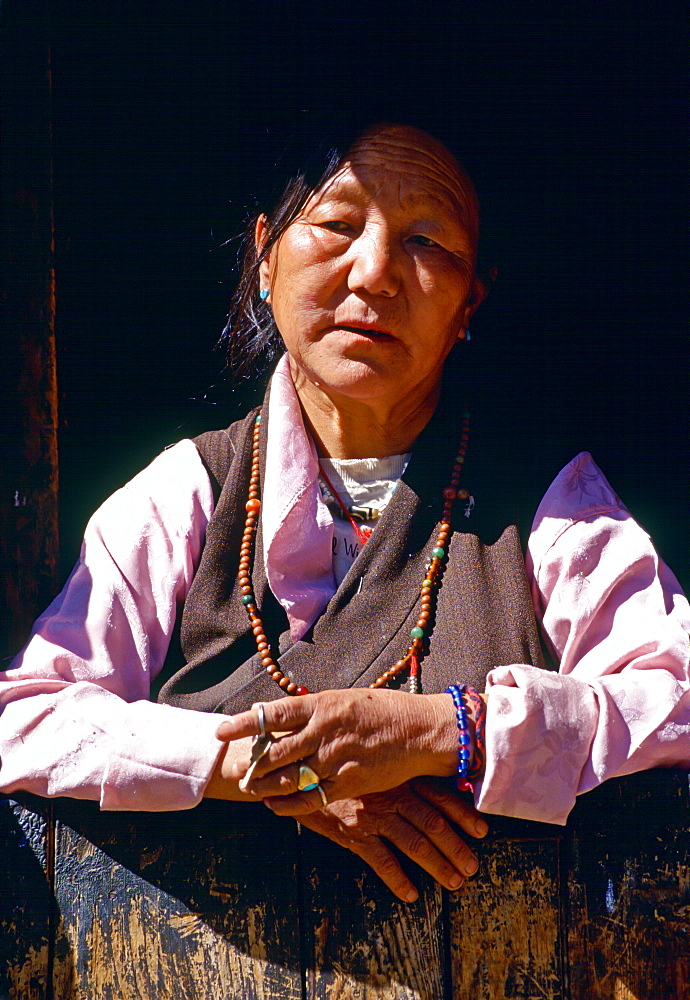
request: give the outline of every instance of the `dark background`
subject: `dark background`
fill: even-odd
[[[93,507],[171,441],[228,423],[242,412],[252,387],[231,388],[214,347],[225,319],[236,270],[239,229],[273,178],[273,165],[292,136],[354,111],[390,119],[430,119],[452,124],[483,204],[485,254],[499,269],[499,281],[475,319],[471,342],[481,406],[500,417],[518,452],[542,456],[550,476],[556,455],[587,447],[654,538],[678,575],[690,586],[688,366],[688,126],[687,21],[681,4],[432,2],[223,2],[16,2],[4,3],[6,42],[13,32],[47,31],[52,59],[61,525],[64,574],[74,560],[85,521]]]

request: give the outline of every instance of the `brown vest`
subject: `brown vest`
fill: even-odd
[[[418,613],[419,592],[438,529],[442,488],[448,484],[459,434],[453,409],[441,406],[417,442],[409,466],[371,536],[317,622],[303,640],[291,641],[286,616],[268,587],[262,558],[255,558],[252,579],[264,627],[281,670],[310,691],[368,685],[406,653]],[[240,596],[237,573],[250,471],[254,412],[225,430],[204,433],[195,441],[217,493],[217,506],[208,527],[202,558],[182,612],[178,644],[171,647],[159,700],[181,707],[207,711],[238,712],[255,702],[280,697],[282,692],[263,670]],[[426,693],[442,692],[449,683],[469,683],[483,690],[486,674],[494,666],[513,663],[544,664],[526,577],[518,532],[497,501],[499,490],[482,490],[470,518],[463,517],[462,502],[457,502],[445,571],[438,591],[437,605],[421,670],[422,690]],[[467,463],[463,481],[473,495],[476,491],[473,475],[482,478],[481,465]],[[262,471],[265,462],[268,403],[264,404],[260,447]],[[263,549],[259,530],[255,551]]]

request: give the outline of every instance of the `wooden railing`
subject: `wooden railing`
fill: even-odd
[[[15,1000],[221,1000],[394,1000],[567,1000],[685,1000],[690,994],[690,804],[687,774],[655,771],[612,782],[581,798],[566,829],[494,818],[489,838],[479,845],[481,870],[460,894],[448,894],[417,870],[411,874],[423,891],[415,905],[400,904],[358,858],[286,820],[276,818],[264,808],[208,801],[188,813],[100,813],[94,804],[65,800],[4,800],[1,806],[0,997]]]

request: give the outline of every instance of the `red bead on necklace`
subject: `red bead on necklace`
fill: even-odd
[[[455,499],[469,499],[468,490],[458,488],[469,439],[469,413],[464,412],[460,444],[454,463],[450,484],[442,490],[443,504],[440,527],[420,592],[420,609],[418,619],[410,634],[412,640],[405,655],[371,684],[370,688],[381,688],[408,669],[410,693],[420,693],[419,675],[420,663],[424,654],[424,641],[428,632],[433,611],[435,594],[443,572],[451,529],[452,506]],[[247,611],[263,666],[270,677],[287,695],[303,695],[309,693],[308,688],[295,683],[279,669],[272,656],[261,618],[258,613],[250,576],[257,520],[260,515],[261,503],[259,496],[260,478],[259,445],[261,418],[260,412],[254,421],[252,461],[245,526],[240,551],[238,578],[243,604]]]

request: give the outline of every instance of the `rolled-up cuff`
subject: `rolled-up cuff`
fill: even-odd
[[[587,765],[598,718],[598,705],[594,691],[583,681],[527,665],[513,665],[496,668],[489,673],[487,680],[488,697],[486,731],[487,758],[485,776],[475,789],[475,801],[478,809],[484,812],[561,825],[565,824],[575,802],[582,772]]]

